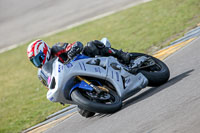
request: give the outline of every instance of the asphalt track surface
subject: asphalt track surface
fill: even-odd
[[[26,42],[41,36],[50,32],[53,32],[65,28],[70,25],[92,18],[96,16],[126,7],[130,5],[136,4],[144,2],[149,0],[0,0],[0,49],[14,45]]]
[[[185,47],[168,57],[168,58],[163,61],[168,65],[171,72],[171,77],[169,81],[165,84],[159,87],[155,88],[147,88],[141,91],[139,94],[132,97],[126,101],[124,103],[123,109],[114,114],[108,115],[98,114],[91,118],[87,119],[81,116],[77,113],[69,118],[58,124],[56,126],[45,131],[45,133],[95,133],[161,133],[199,133],[200,129],[200,87],[199,89],[200,83],[199,81],[200,77],[200,48],[199,50],[200,42],[200,37],[190,43]]]

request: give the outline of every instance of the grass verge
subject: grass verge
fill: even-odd
[[[169,44],[169,42],[174,40],[183,35],[183,33],[192,28],[200,21],[200,5],[199,0],[153,0],[152,2],[146,3],[103,18],[56,34],[42,39],[51,45],[57,42],[68,42],[81,41],[85,43],[91,40],[100,39],[103,37],[108,37],[112,44],[112,47],[126,51],[144,52],[149,54]],[[26,50],[28,43],[24,45],[4,53],[0,54],[0,84],[1,82],[0,91],[0,132],[11,133],[19,132],[35,124],[44,120],[46,116],[64,107],[58,104],[54,104],[46,100],[46,90],[39,81],[36,76],[37,72],[28,60],[26,56]]]

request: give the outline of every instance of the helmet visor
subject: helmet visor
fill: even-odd
[[[33,64],[34,66],[38,67],[38,68],[42,66],[42,63],[44,59],[44,54],[41,52],[35,56],[31,58],[30,59],[30,60]]]

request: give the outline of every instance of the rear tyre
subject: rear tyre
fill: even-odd
[[[154,60],[156,64],[155,65],[148,68],[147,68],[140,70],[139,70],[148,80],[149,81],[148,86],[156,87],[161,85],[167,82],[170,76],[170,73],[168,68],[166,64],[160,60],[152,56],[140,53],[130,53],[132,54],[132,58],[136,58],[140,56],[145,56],[150,57]]]
[[[114,91],[110,90],[109,89],[109,93],[105,94],[110,96],[110,99],[106,100],[99,100],[95,99],[86,93],[86,91],[81,90],[77,89],[72,92],[71,97],[74,103],[78,105],[81,109],[87,110],[91,112],[102,113],[108,114],[109,113],[113,113],[121,109],[122,105],[122,102],[120,97]]]

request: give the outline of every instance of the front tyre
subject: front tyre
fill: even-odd
[[[109,93],[105,94],[106,95],[110,97],[109,99],[105,100],[105,99],[103,100],[95,98],[91,95],[96,95],[91,92],[84,91],[80,89],[77,89],[73,91],[71,95],[72,101],[76,104],[81,108],[85,110],[87,110],[91,112],[102,113],[108,114],[109,113],[113,113],[121,109],[122,105],[122,102],[120,97],[114,91],[110,90],[109,89]]]

